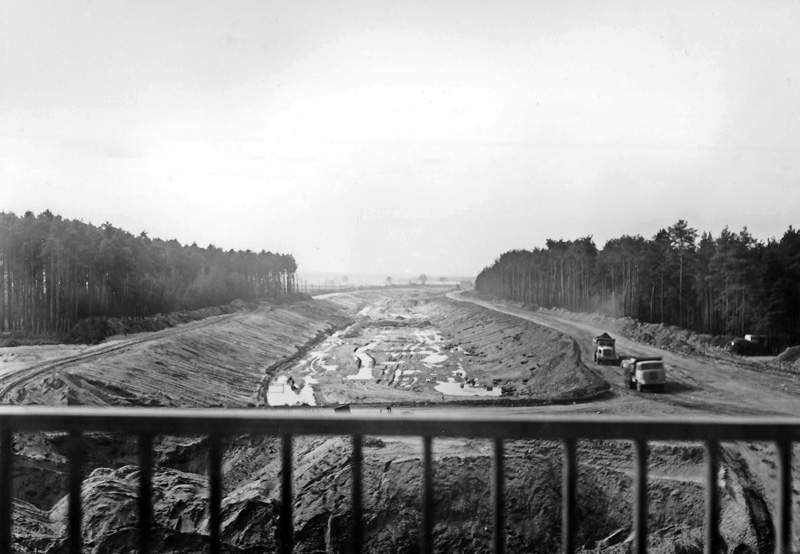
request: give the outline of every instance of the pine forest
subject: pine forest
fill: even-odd
[[[295,291],[296,264],[293,256],[268,252],[223,250],[212,245],[204,248],[195,245],[185,246],[174,240],[150,239],[144,231],[137,236],[106,223],[99,226],[62,218],[47,211],[36,216],[29,211],[22,217],[0,211],[0,332],[62,335],[84,317],[134,318],[180,310],[191,310],[220,305],[239,299],[247,301],[288,295]]]
[[[781,238],[764,242],[754,239],[746,228],[737,233],[725,228],[717,237],[692,229],[685,220],[681,220],[666,229],[660,229],[650,240],[639,236],[624,236],[610,240],[599,251],[591,236],[570,240],[546,240],[546,247],[505,252],[475,278],[478,292],[500,298],[546,308],[561,308],[577,312],[596,312],[615,317],[630,317],[644,322],[668,324],[715,336],[768,335],[773,345],[800,344],[800,232],[790,227]]]

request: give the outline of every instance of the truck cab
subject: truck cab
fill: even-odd
[[[647,358],[625,358],[621,363],[626,386],[631,389],[636,388],[639,392],[648,389],[652,389],[663,391],[666,383],[666,371],[661,357],[649,357]]]

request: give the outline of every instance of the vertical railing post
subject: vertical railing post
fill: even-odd
[[[504,507],[504,459],[503,438],[495,438],[494,444],[493,491],[494,519],[494,550],[495,554],[503,554],[505,550]]]
[[[69,554],[82,554],[82,508],[81,499],[82,477],[82,435],[80,431],[73,430],[69,432],[68,445],[69,475],[69,499],[68,522]]]
[[[293,527],[292,504],[292,435],[282,435],[282,476],[280,529],[281,541],[281,554],[290,554],[293,549]]]
[[[645,554],[647,546],[647,520],[648,516],[647,487],[647,441],[643,439],[635,439],[635,461],[636,465],[635,480],[634,534],[634,554]]]
[[[776,548],[776,554],[790,554],[791,548],[792,483],[791,472],[792,443],[788,441],[779,441],[777,444],[779,481],[779,493],[777,511]]]
[[[362,498],[363,494],[362,479],[362,462],[363,458],[362,445],[362,437],[359,435],[353,435],[352,439],[353,443],[352,468],[352,513],[353,523],[351,541],[351,550],[352,554],[360,554],[363,540],[362,507]]]
[[[139,554],[148,554],[150,545],[149,540],[152,524],[152,476],[153,462],[152,449],[153,437],[149,434],[143,434],[139,436],[139,458],[140,472],[139,495],[138,499],[139,505]]]
[[[221,437],[217,434],[213,434],[209,436],[209,481],[210,493],[209,498],[210,550],[211,554],[219,554],[221,551],[221,516],[222,482],[221,468],[222,450]]]
[[[716,441],[710,440],[705,442],[706,470],[706,502],[705,525],[705,554],[717,554],[718,546],[719,507],[718,488],[719,445]]]
[[[423,554],[433,554],[433,513],[434,497],[432,470],[432,438],[429,436],[423,436],[423,469],[422,498],[423,508],[421,540],[421,550]]]
[[[12,433],[10,427],[3,423],[0,429],[0,552],[11,552],[12,532],[12,517],[13,503],[12,499],[13,445]]]
[[[562,548],[564,554],[572,554],[575,550],[575,514],[576,492],[577,477],[576,444],[574,439],[565,439],[563,442],[563,466],[562,489]]]

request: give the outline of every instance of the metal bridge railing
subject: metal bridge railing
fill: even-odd
[[[138,436],[140,469],[139,512],[139,551],[144,554],[151,552],[149,541],[153,518],[151,501],[153,462],[152,448],[154,435],[204,434],[209,436],[210,552],[220,553],[222,482],[222,437],[229,435],[270,435],[282,437],[282,464],[280,530],[280,552],[289,553],[293,547],[292,506],[292,440],[295,435],[350,435],[353,443],[351,496],[354,524],[351,536],[351,552],[360,553],[363,539],[362,508],[362,436],[421,436],[423,469],[421,552],[433,553],[433,439],[441,437],[474,437],[494,440],[493,485],[494,552],[501,554],[505,551],[504,520],[504,441],[522,439],[561,440],[563,445],[562,514],[562,552],[574,553],[577,465],[576,440],[631,440],[635,446],[634,553],[645,554],[647,533],[647,441],[672,440],[700,441],[705,444],[706,472],[705,554],[717,554],[719,543],[719,507],[717,479],[720,441],[775,442],[778,454],[779,495],[776,513],[776,553],[789,554],[791,545],[791,445],[800,439],[800,420],[785,418],[746,419],[628,418],[601,416],[520,416],[516,417],[478,416],[372,416],[326,412],[300,413],[253,410],[192,410],[133,408],[46,408],[0,407],[0,552],[11,552],[13,433],[19,431],[60,431],[69,433],[69,552],[75,554],[81,553],[81,497],[82,470],[81,433],[98,431],[123,433]]]

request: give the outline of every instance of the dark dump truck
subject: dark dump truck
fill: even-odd
[[[618,357],[615,348],[615,339],[606,333],[593,338],[593,359],[596,364],[609,364],[616,365],[618,362]]]

